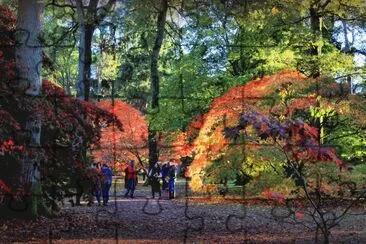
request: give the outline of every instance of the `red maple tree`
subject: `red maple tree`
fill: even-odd
[[[96,104],[98,107],[107,111],[116,116],[123,125],[123,131],[121,131],[112,124],[102,130],[100,144],[94,147],[93,154],[95,160],[115,166],[118,170],[123,170],[126,164],[130,160],[134,160],[142,164],[144,163],[148,153],[147,144],[148,130],[146,121],[142,113],[128,104],[122,101],[116,101],[113,106],[111,101],[103,101]]]
[[[24,157],[31,154],[40,159],[41,163],[42,190],[48,198],[49,203],[62,199],[70,186],[67,180],[76,175],[82,178],[87,176],[88,163],[84,153],[92,145],[97,144],[100,138],[101,125],[113,123],[120,129],[123,125],[110,113],[99,108],[90,103],[76,99],[66,95],[63,89],[46,80],[42,82],[42,91],[40,96],[36,97],[25,96],[24,92],[27,85],[17,79],[15,69],[15,43],[14,36],[16,19],[14,14],[6,7],[0,5],[0,29],[2,34],[0,38],[0,70],[2,74],[0,78],[0,186],[0,193],[6,193],[10,200],[20,199],[29,192],[28,186],[22,184],[20,180],[22,161]],[[41,148],[26,147],[29,143],[31,134],[26,127],[26,119],[36,115],[41,121]]]

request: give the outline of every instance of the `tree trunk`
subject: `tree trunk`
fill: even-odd
[[[77,8],[77,13],[79,25],[80,38],[79,42],[79,66],[78,64],[79,72],[77,86],[77,98],[87,101],[89,100],[90,84],[90,76],[92,57],[91,47],[92,45],[92,39],[95,28],[95,18],[97,11],[98,0],[91,0],[89,3],[88,9],[86,14],[84,14],[84,6],[82,0],[76,0]]]
[[[155,41],[152,52],[151,61],[151,87],[152,93],[151,108],[154,113],[158,111],[159,105],[159,82],[158,63],[159,55],[163,41],[164,37],[166,17],[168,8],[168,0],[161,0],[161,4],[157,20],[157,31]],[[149,123],[148,141],[149,151],[149,167],[152,168],[158,160],[157,135],[156,131],[152,127]]]
[[[310,51],[312,56],[314,59],[313,66],[311,72],[311,76],[316,82],[316,94],[319,95],[320,91],[319,77],[321,76],[321,70],[319,66],[320,64],[319,60],[322,52],[322,40],[323,36],[322,31],[322,16],[318,12],[314,2],[312,7],[311,5],[310,11],[311,29],[312,29],[313,39],[314,45]],[[323,144],[324,133],[323,118],[320,118],[315,120],[316,126],[319,130],[318,143]],[[320,103],[318,99],[316,102],[316,107],[320,110]]]
[[[85,26],[81,26],[81,24],[79,28],[80,34],[79,53],[78,73],[77,90],[77,98],[81,99],[79,100],[84,100],[85,98],[85,85],[84,81],[85,81],[84,77],[85,73],[85,57],[83,49],[84,51],[85,49]]]
[[[343,27],[343,32],[345,40],[345,45],[344,52],[347,53],[350,51],[350,44],[348,39],[348,35],[347,26],[346,22],[343,19],[342,23]],[[349,88],[349,94],[351,94],[353,93],[352,86],[352,79],[351,75],[347,75],[346,80],[347,84]]]
[[[319,15],[317,11],[314,7],[314,6],[310,8],[310,15],[311,25],[313,36],[313,42],[319,44],[314,45],[314,46],[311,50],[311,55],[315,57],[321,55],[322,47],[320,44],[319,39],[322,39],[322,19]],[[316,79],[320,76],[321,70],[320,72],[319,62],[315,62],[314,65],[312,72],[311,77]],[[316,89],[319,89],[318,85]]]
[[[323,230],[322,228],[323,235],[323,239],[324,237],[323,242],[325,244],[329,244],[330,242],[329,237],[330,233],[327,227],[323,227],[326,229]]]
[[[78,70],[77,91],[77,96],[80,100],[84,100],[85,96],[84,74],[85,72],[85,57],[84,53],[85,47],[85,22],[84,17],[83,2],[82,0],[78,0],[76,1],[77,9],[77,13],[79,28],[79,34],[80,32],[79,41],[79,49]]]
[[[42,51],[39,39],[42,30],[43,24],[44,2],[37,0],[18,0],[17,27],[16,39],[18,44],[16,47],[16,62],[18,81],[21,84],[27,83],[27,89],[24,91],[26,96],[39,96],[41,93],[41,87]],[[25,129],[30,132],[31,137],[26,146],[28,153],[24,158],[22,163],[21,186],[26,188],[26,193],[30,194],[29,203],[31,213],[33,217],[39,215],[39,206],[42,206],[40,172],[40,160],[37,155],[41,146],[40,138],[41,138],[41,117],[35,113],[31,113],[27,115]]]
[[[91,49],[92,43],[92,39],[95,27],[92,25],[87,25],[85,29],[85,32],[84,39],[85,37],[83,54],[84,66],[84,72],[80,75],[82,75],[82,79],[84,86],[84,100],[89,102],[90,84],[91,67],[92,59],[92,54]]]
[[[92,60],[92,54],[91,50],[93,34],[96,26],[96,20],[97,8],[99,0],[90,0],[86,14],[84,11],[84,7],[83,0],[76,0],[77,13],[78,19],[80,36],[79,51],[79,69],[77,85],[77,98],[85,101],[89,101],[90,85],[91,64]],[[81,160],[85,162],[87,161],[87,141],[82,139],[83,143],[80,152],[81,156]]]
[[[109,0],[107,4],[102,8],[105,10],[98,14],[98,6],[99,0],[90,0],[87,8],[87,12],[84,14],[84,9],[83,0],[76,0],[77,14],[78,18],[80,35],[79,52],[79,71],[77,87],[77,98],[87,101],[89,100],[90,86],[91,65],[92,61],[92,53],[91,51],[93,34],[98,22],[102,21],[112,8],[115,4],[116,0]]]
[[[149,156],[149,168],[152,168],[158,160],[158,156],[157,139],[157,135],[156,131],[152,130],[151,126],[149,123],[148,132],[148,138]]]

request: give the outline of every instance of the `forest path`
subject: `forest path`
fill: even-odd
[[[178,184],[178,197],[173,200],[167,200],[167,192],[163,193],[162,199],[151,199],[150,187],[138,186],[134,198],[124,198],[122,189],[116,189],[116,195],[111,188],[112,196],[108,206],[99,206],[95,204],[89,207],[85,203],[81,206],[73,207],[69,204],[65,204],[58,217],[50,218],[41,218],[31,221],[18,220],[10,221],[0,220],[0,237],[1,243],[22,242],[33,243],[185,243],[201,242],[218,243],[314,243],[314,233],[303,226],[305,219],[296,219],[292,217],[281,220],[275,219],[273,213],[273,206],[255,205],[249,205],[245,206],[239,203],[230,203],[219,199],[203,202],[185,198],[184,184]],[[366,215],[349,216],[333,232],[332,240],[336,243],[366,243]],[[286,210],[282,208],[276,208],[277,213],[286,214]],[[359,208],[358,212],[363,212]]]

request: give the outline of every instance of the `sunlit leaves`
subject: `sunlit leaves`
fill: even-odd
[[[148,151],[147,150],[147,134],[148,136],[147,124],[143,115],[137,110],[127,103],[120,101],[116,101],[113,105],[111,101],[104,101],[97,103],[98,107],[113,114],[123,125],[123,130],[120,130],[114,123],[102,130],[100,143],[94,147],[93,154],[96,160],[113,166],[117,163],[125,163],[133,159],[137,161],[146,159]]]
[[[283,84],[290,82],[296,83],[301,83],[303,78],[299,73],[287,71],[289,72],[282,72],[276,75],[265,77],[260,80],[254,80],[244,85],[231,88],[228,92],[213,101],[210,109],[204,116],[200,117],[199,121],[193,122],[201,127],[196,137],[192,142],[193,150],[195,157],[189,169],[189,173],[193,178],[198,177],[199,172],[210,166],[212,162],[225,154],[226,159],[232,162],[231,158],[235,153],[229,149],[234,146],[241,149],[239,151],[243,150],[243,138],[239,138],[233,146],[224,136],[224,132],[237,135],[242,129],[234,126],[238,125],[238,118],[240,114],[251,109],[261,111],[266,114],[269,114],[268,106],[258,107],[259,102],[261,102],[266,95],[273,92],[277,88]],[[250,120],[255,119],[243,117],[241,121],[242,126]],[[224,130],[229,127],[232,127],[234,131]],[[258,128],[261,128],[261,124],[258,124]],[[261,129],[265,131],[265,126]],[[240,169],[236,166],[236,170]]]
[[[116,79],[119,72],[120,61],[115,59],[113,55],[115,55],[116,54],[104,53],[103,53],[98,60],[97,65],[98,66],[99,78],[103,80],[103,79],[108,80],[114,80]]]

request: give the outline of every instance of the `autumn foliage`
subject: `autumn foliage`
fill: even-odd
[[[148,155],[147,144],[147,135],[148,131],[147,124],[144,117],[141,112],[126,103],[121,101],[117,101],[112,105],[112,101],[104,101],[96,103],[96,106],[114,115],[123,125],[123,131],[120,130],[113,124],[103,129],[102,131],[100,143],[93,148],[93,155],[96,161],[99,161],[121,169],[125,163],[130,160],[134,160],[138,162],[145,159]]]
[[[20,181],[22,160],[27,156],[31,155],[38,158],[41,163],[41,179],[43,191],[50,201],[55,201],[63,198],[71,178],[77,173],[81,177],[87,177],[87,160],[83,152],[93,144],[97,144],[100,138],[100,125],[113,123],[121,129],[121,123],[110,113],[98,108],[92,104],[70,97],[59,87],[48,81],[43,81],[41,95],[37,97],[25,96],[23,84],[16,79],[14,53],[15,47],[14,40],[15,18],[9,9],[0,6],[0,27],[2,34],[0,40],[0,69],[2,73],[0,80],[0,181],[0,193],[7,194],[11,199],[15,198],[19,199],[28,192],[27,186]],[[26,126],[26,121],[35,117],[41,120],[41,148],[30,147],[31,133]]]
[[[198,190],[202,185],[203,173],[205,168],[210,166],[214,160],[220,157],[228,148],[230,140],[226,138],[223,132],[225,128],[237,125],[239,116],[243,113],[251,111],[257,111],[267,115],[271,112],[267,106],[258,106],[263,102],[274,103],[271,99],[266,100],[266,97],[282,85],[290,82],[295,83],[299,83],[304,80],[303,76],[297,72],[293,71],[286,71],[272,76],[264,77],[263,79],[250,81],[245,85],[231,88],[228,92],[213,101],[209,110],[204,116],[194,123],[202,125],[197,136],[192,143],[193,150],[192,151],[195,155],[194,159],[189,169],[188,174],[192,179],[191,184],[192,188]],[[272,106],[272,111],[279,111],[285,109],[279,106]],[[310,98],[306,102],[311,104],[315,100]]]
[[[250,81],[244,85],[231,88],[223,95],[212,102],[210,109],[206,114],[194,120],[187,133],[185,139],[189,149],[185,148],[182,152],[189,152],[193,159],[186,176],[192,177],[191,186],[194,190],[202,189],[205,176],[205,170],[211,166],[215,160],[234,152],[233,149],[250,151],[257,150],[255,148],[264,144],[276,146],[280,145],[281,149],[296,161],[300,159],[314,163],[319,161],[334,162],[340,165],[344,166],[341,160],[337,157],[334,148],[319,146],[319,129],[294,118],[298,112],[305,111],[320,106],[333,109],[339,115],[352,117],[354,113],[361,114],[362,110],[354,110],[349,107],[360,103],[359,99],[351,95],[346,99],[335,102],[324,93],[335,81],[322,82],[312,79],[307,79],[301,74],[296,71],[284,71],[277,74],[260,79]],[[253,143],[231,140],[249,133],[258,139],[251,139]],[[355,119],[360,126],[364,126],[361,120]],[[319,88],[319,94],[315,94],[317,84]],[[256,143],[259,138],[260,142]]]

